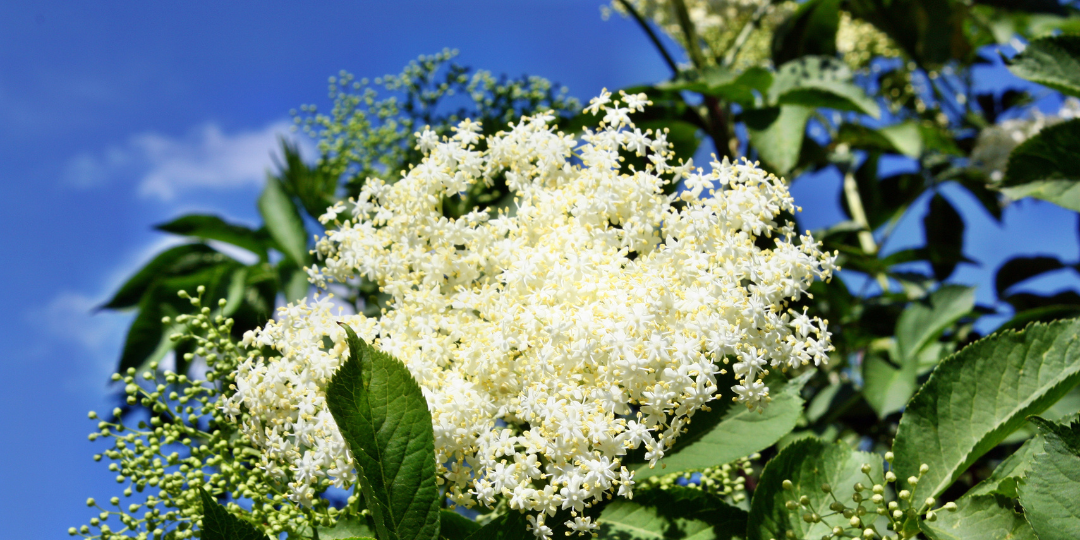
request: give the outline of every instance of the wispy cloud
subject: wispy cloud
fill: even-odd
[[[191,130],[186,136],[174,137],[153,132],[136,134],[120,145],[113,146],[102,152],[78,154],[67,165],[67,179],[69,184],[82,187],[91,187],[104,184],[119,176],[138,178],[137,189],[140,196],[169,201],[181,192],[199,189],[228,189],[262,185],[267,171],[272,167],[271,155],[278,147],[278,137],[289,135],[289,121],[277,121],[259,129],[227,132],[214,122],[205,123]],[[302,149],[311,150],[301,139]]]

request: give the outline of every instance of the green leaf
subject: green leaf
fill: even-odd
[[[1057,257],[1035,256],[1037,257],[1016,257],[1005,262],[997,271],[995,278],[995,289],[999,298],[1004,297],[1005,293],[1011,286],[1041,274],[1066,267]]]
[[[1004,179],[997,187],[1007,196],[1014,199],[1033,197],[1051,202],[1067,209],[1080,212],[1080,160],[1075,159],[1080,146],[1080,119],[1074,119],[1047,127],[1014,149],[1010,155]]]
[[[1015,499],[1018,495],[1017,484],[1030,470],[1033,456],[1038,453],[1042,453],[1044,448],[1044,440],[1042,436],[1037,435],[1024,442],[1024,444],[995,468],[991,475],[975,486],[964,497],[996,494]]]
[[[333,527],[323,528],[318,528],[318,540],[345,540],[351,538],[372,537],[376,536],[370,522],[370,517],[366,516],[357,516],[345,519],[340,519],[335,522]]]
[[[1025,48],[1008,63],[1008,69],[1018,76],[1072,96],[1080,96],[1080,35],[1060,35],[1033,40]]]
[[[618,498],[605,508],[597,521],[600,538],[626,540],[731,540],[744,538],[743,532],[746,528],[747,516],[745,511],[728,505],[720,498],[697,489],[685,487],[674,486],[664,489],[641,490],[635,493],[633,500]]]
[[[479,523],[460,514],[452,510],[442,509],[440,512],[440,537],[449,540],[464,540],[472,534],[478,531],[482,527]]]
[[[928,344],[936,340],[946,330],[962,317],[971,312],[975,304],[975,288],[955,285],[943,285],[928,297],[925,302],[912,302],[903,312],[897,322],[895,333],[899,358],[902,366],[914,364],[919,353]]]
[[[1041,540],[1074,540],[1080,537],[1080,497],[1077,492],[1080,485],[1080,421],[1069,425],[1056,424],[1037,417],[1030,419],[1038,428],[1045,440],[1045,453],[1038,453],[1034,455],[1029,473],[1019,487],[1019,498],[1029,522]]]
[[[434,540],[439,534],[439,493],[436,483],[433,430],[431,416],[420,388],[404,364],[391,356],[368,345],[347,326],[342,325],[347,335],[350,357],[333,377],[326,390],[327,405],[352,453],[367,507],[371,512],[380,540]]]
[[[922,133],[917,123],[913,121],[906,121],[877,129],[873,129],[859,124],[845,123],[840,126],[837,135],[837,141],[846,143],[857,148],[901,154],[916,158],[920,156],[923,148]]]
[[[1012,499],[988,495],[987,496],[965,497],[955,502],[958,508],[955,512],[943,511],[936,512],[938,517],[935,522],[921,521],[920,528],[932,540],[1039,540],[1022,515],[1014,512]]]
[[[786,174],[792,170],[798,162],[805,134],[807,122],[813,112],[812,108],[794,105],[789,105],[776,108],[747,111],[744,115],[750,138],[751,145],[757,150],[759,157],[781,175]]]
[[[247,227],[228,223],[218,216],[198,214],[189,214],[176,219],[170,222],[157,225],[156,229],[166,232],[208,240],[221,241],[248,250],[265,260],[267,256],[265,242],[258,232]]]
[[[286,301],[291,303],[306,297],[310,287],[310,283],[308,279],[308,274],[303,269],[298,267],[290,260],[283,260],[278,266],[279,278],[281,282]]]
[[[117,369],[118,373],[134,367],[138,370],[153,361],[160,361],[176,344],[168,338],[172,333],[182,328],[173,324],[167,330],[161,319],[165,316],[172,317],[192,310],[189,300],[177,297],[180,289],[195,294],[198,285],[206,286],[205,305],[213,305],[217,299],[223,297],[226,284],[224,278],[232,273],[240,264],[228,258],[229,262],[203,268],[191,274],[163,279],[155,283],[144,295],[139,305],[139,312],[128,331]]]
[[[229,513],[226,508],[214,501],[206,491],[200,486],[199,490],[203,509],[203,515],[200,530],[202,540],[266,540],[268,536],[249,523]]]
[[[926,247],[934,274],[939,281],[943,281],[949,277],[960,262],[966,261],[962,251],[965,226],[963,220],[960,215],[946,198],[939,194],[935,194],[929,203],[929,210],[923,221],[926,241]]]
[[[766,464],[752,499],[747,532],[749,540],[783,539],[788,531],[794,533],[796,538],[818,538],[831,535],[833,526],[850,527],[843,515],[836,515],[828,508],[834,501],[833,497],[822,491],[822,484],[829,484],[834,496],[841,501],[851,501],[855,483],[860,482],[867,486],[882,482],[883,475],[880,455],[855,451],[843,443],[830,444],[815,438],[807,438],[793,442]],[[809,499],[809,506],[792,511],[785,506],[788,501],[798,501],[802,495]],[[802,518],[803,512],[812,512],[824,517],[817,523],[806,523]],[[871,512],[863,517],[865,525],[870,525],[877,516]],[[865,463],[871,467],[869,474],[873,482],[860,469]],[[793,490],[784,490],[783,480],[791,480]]]
[[[864,363],[862,370],[864,384],[862,393],[864,398],[881,419],[903,408],[917,388],[917,374],[913,366],[906,369],[897,368],[883,358],[876,356],[869,356]]]
[[[836,53],[836,35],[839,25],[839,0],[810,0],[800,5],[798,10],[776,28],[773,36],[772,49],[773,62],[778,65],[806,55],[821,55],[830,56]]]
[[[535,536],[527,529],[527,520],[523,513],[511,510],[505,515],[495,518],[467,537],[467,540],[535,540]],[[554,523],[548,523],[548,526],[554,529]]]
[[[876,102],[866,94],[862,89],[850,82],[852,78],[851,70],[839,61],[830,57],[805,56],[786,63],[778,68],[773,83],[769,89],[769,105],[799,105],[814,108],[822,107],[863,113],[876,117],[881,113]]]
[[[284,255],[300,266],[306,265],[309,260],[307,245],[307,233],[300,215],[292,199],[286,194],[279,181],[269,177],[265,188],[258,201],[258,209],[265,223],[266,228],[270,235]]]
[[[803,402],[799,395],[801,388],[813,373],[808,373],[789,382],[779,389],[773,387],[773,400],[761,411],[752,411],[740,405],[734,405],[725,410],[716,408],[711,412],[699,412],[694,415],[688,431],[678,438],[675,446],[667,451],[661,462],[665,467],[649,468],[647,463],[638,465],[635,474],[635,480],[684,471],[722,465],[768,448],[793,429],[802,412]]]
[[[1001,332],[976,342],[941,362],[907,407],[900,421],[893,448],[895,456],[894,467],[898,478],[917,476],[921,463],[930,466],[914,491],[914,501],[939,495],[979,458],[1024,423],[1025,417],[1045,411],[1080,381],[1080,320],[1029,325],[1023,332]]]
[[[757,66],[751,67],[742,72],[735,72],[719,66],[711,66],[700,72],[692,72],[681,74],[673,81],[658,84],[656,88],[671,91],[692,91],[748,106],[754,106],[757,99],[755,92],[762,95],[766,94],[773,79],[772,73],[766,69]]]
[[[225,261],[227,257],[206,244],[192,243],[174,247],[161,252],[126,281],[108,302],[103,305],[100,309],[121,309],[136,306],[155,282],[166,277],[191,273],[208,266],[213,266]]]

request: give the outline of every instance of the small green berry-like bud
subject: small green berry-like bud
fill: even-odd
[[[114,496],[110,500],[110,504],[115,505],[119,505],[119,498]]]
[[[857,492],[852,495],[852,500],[857,503],[858,503],[862,502],[863,498],[861,494]]]
[[[927,521],[932,521],[930,522],[936,521],[937,516],[935,512],[933,511],[928,511],[925,517]]]
[[[894,456],[893,452],[890,451],[885,453],[884,458],[887,462],[892,463]]]
[[[785,503],[785,507],[789,510],[795,510],[800,506],[794,501],[789,500]]]
[[[791,490],[793,489],[793,485],[791,481],[785,479],[782,483],[782,485],[783,489],[787,490]]]
[[[957,508],[956,504],[953,502],[948,502],[942,507],[946,510],[950,512],[954,512],[958,509]]]
[[[911,495],[910,491],[906,490],[903,490],[899,492],[898,497],[899,498],[903,500],[908,500]]]
[[[897,478],[893,472],[889,470],[885,475],[886,482],[890,482],[888,483],[894,482],[898,479]]]
[[[875,484],[872,488],[873,493],[878,494],[882,494],[884,490],[883,486],[879,484]]]
[[[855,516],[849,520],[850,525],[853,527],[857,527],[861,526],[861,520],[859,517]]]
[[[899,519],[903,517],[903,512],[900,510],[894,510],[892,515],[894,519]]]
[[[913,487],[917,485],[919,481],[920,480],[916,477],[912,476],[907,479],[908,483]]]
[[[920,475],[927,473],[929,470],[929,466],[924,463],[920,465],[919,472]]]
[[[813,515],[810,513],[804,513],[802,516],[803,521],[807,523],[813,523]]]
[[[88,498],[86,502],[86,505],[89,507],[93,507],[96,503],[95,499],[93,498]]]
[[[97,419],[98,417],[97,413],[94,411],[89,411],[88,416],[89,419]]]
[[[871,470],[871,466],[868,464],[863,464],[860,469],[862,473],[867,474],[869,474]]]
[[[831,492],[831,485],[827,483],[822,483],[821,488],[822,492],[827,493]]]
[[[863,531],[862,536],[867,539],[871,539],[875,537],[876,535],[875,531],[872,529],[868,528]]]
[[[74,527],[69,527],[68,532],[69,535],[71,536],[75,536],[77,533],[77,529]]]
[[[880,505],[883,501],[883,495],[879,494],[875,494],[871,497],[871,501],[876,505]]]
[[[831,511],[837,512],[843,512],[845,509],[844,505],[838,502],[832,502],[829,507]]]
[[[930,508],[932,508],[936,502],[936,499],[933,497],[928,497],[925,501],[925,505]]]
[[[864,490],[865,486],[859,482],[853,485],[854,489],[856,492],[860,492]]]
[[[804,495],[805,496],[801,496],[799,500],[799,504],[803,506],[807,506],[811,503],[808,497]]]

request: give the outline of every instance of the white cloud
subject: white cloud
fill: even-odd
[[[80,153],[68,163],[66,176],[69,184],[81,187],[90,187],[100,185],[119,176],[130,176],[138,178],[138,192],[141,196],[170,201],[180,192],[198,189],[228,189],[263,185],[266,173],[272,168],[271,154],[277,151],[279,136],[289,136],[290,122],[278,120],[260,129],[228,133],[215,123],[211,122],[201,125],[182,137],[173,137],[153,132],[142,133],[131,136],[125,144],[110,147],[101,153]],[[300,139],[301,148],[304,155],[312,155],[311,146],[306,140]]]

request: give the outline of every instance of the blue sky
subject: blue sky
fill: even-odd
[[[539,75],[569,87],[572,94],[585,100],[602,89],[663,80],[670,73],[633,22],[617,17],[603,22],[597,0],[418,2],[281,2],[103,2],[0,2],[0,188],[3,266],[0,335],[6,345],[0,376],[0,409],[6,414],[0,456],[0,519],[9,538],[65,538],[67,527],[85,523],[92,515],[82,502],[90,495],[103,500],[121,491],[104,465],[90,459],[105,446],[87,442],[87,410],[108,408],[104,381],[114,364],[129,320],[127,314],[91,313],[124,278],[170,240],[150,227],[189,211],[216,212],[239,221],[256,222],[255,202],[276,136],[288,124],[288,111],[304,103],[326,104],[326,78],[344,68],[364,78],[397,72],[411,59],[449,47],[459,49],[461,63],[498,73]],[[1008,211],[1004,230],[957,192],[947,191],[968,219],[968,255],[984,264],[961,267],[955,281],[988,284],[993,270],[1012,254],[1056,253],[1072,262],[1078,259],[1076,215],[1046,204],[1025,200]],[[805,209],[804,225],[813,228],[837,220],[838,179],[823,175],[797,181],[792,189]],[[921,243],[921,210],[908,217],[890,251]],[[1076,283],[1075,278],[1061,276],[1042,285],[1045,290]]]

